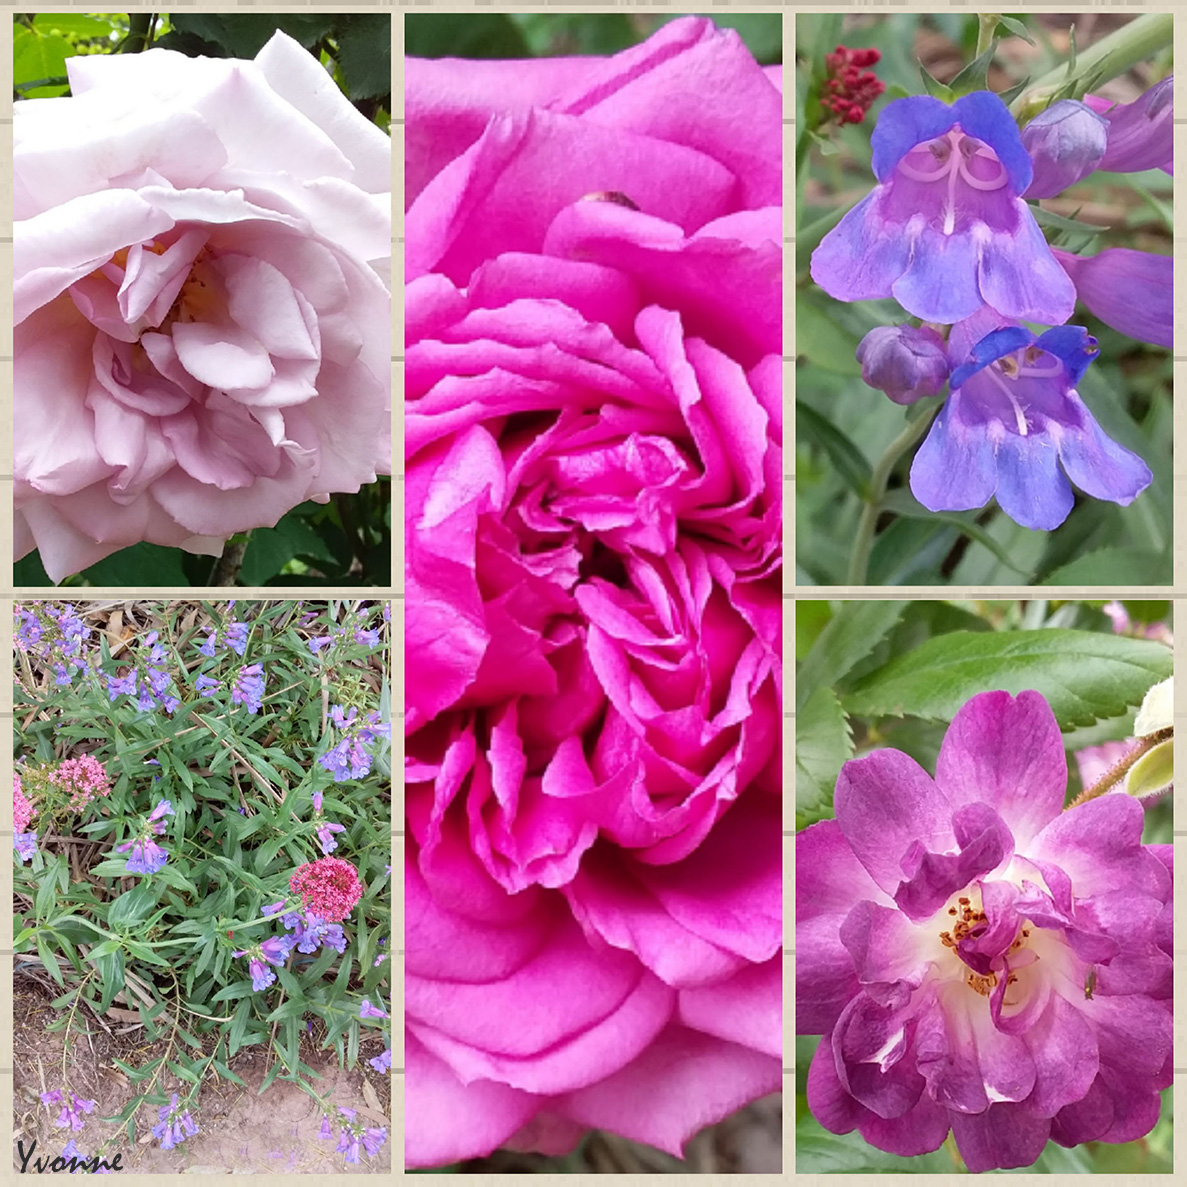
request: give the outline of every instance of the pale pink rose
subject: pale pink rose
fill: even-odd
[[[781,1084],[781,114],[781,94],[733,34],[695,18],[670,23],[646,43],[606,61],[407,62],[406,367],[406,1166],[439,1166],[503,1146],[561,1152],[590,1128],[606,1129],[678,1154],[691,1134]]]
[[[54,581],[142,540],[217,555],[229,534],[275,523],[302,501],[356,490],[390,469],[390,139],[352,107],[317,60],[280,31],[251,62],[186,57],[173,51],[75,57],[66,63],[74,97],[17,102],[14,133],[15,556],[36,548]]]

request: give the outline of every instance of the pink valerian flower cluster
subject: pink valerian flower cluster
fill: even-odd
[[[290,880],[290,890],[301,895],[305,909],[325,922],[340,922],[348,916],[362,896],[363,889],[354,866],[340,858],[324,857],[297,868]]]
[[[33,816],[37,815],[37,810],[29,801],[24,794],[19,774],[14,773],[13,780],[13,805],[14,827],[15,832],[22,833],[26,832]]]
[[[48,780],[70,795],[69,808],[80,812],[93,797],[108,797],[111,787],[105,767],[93,756],[88,754],[63,761],[50,775]]]

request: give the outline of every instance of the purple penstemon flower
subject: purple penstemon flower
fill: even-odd
[[[1084,257],[1056,249],[1053,254],[1075,284],[1078,296],[1089,311],[1113,328],[1130,337],[1170,349],[1173,345],[1173,257],[1125,248],[1109,248],[1091,257]]]
[[[844,765],[836,784],[835,819],[814,824],[797,835],[797,1029],[823,1036],[807,1077],[808,1105],[824,1127],[838,1134],[855,1129],[878,1149],[909,1156],[936,1150],[951,1132],[970,1172],[1030,1166],[1051,1139],[1067,1147],[1089,1141],[1130,1142],[1149,1132],[1159,1115],[1159,1091],[1172,1080],[1172,846],[1142,845],[1143,807],[1129,796],[1104,796],[1064,811],[1067,771],[1063,742],[1052,710],[1037,692],[986,692],[963,705],[945,734],[933,779],[909,756],[888,748]]]
[[[14,848],[23,864],[34,856],[37,850],[36,845],[38,834],[34,831],[19,833],[14,834]]]
[[[136,692],[138,673],[134,667],[129,673],[122,677],[109,676],[107,682],[109,699],[112,703],[121,695],[135,696]]]
[[[953,327],[948,350],[953,364],[949,396],[913,461],[909,482],[916,499],[931,511],[981,508],[995,495],[1003,511],[1022,526],[1045,531],[1061,525],[1073,506],[1070,480],[1088,495],[1127,505],[1151,483],[1151,473],[1143,460],[1106,437],[1076,391],[1076,385],[1097,352],[1096,341],[1080,326],[1058,326],[1037,337],[1019,325],[1007,324],[987,310]]]
[[[1105,171],[1133,172],[1156,168],[1171,172],[1173,157],[1173,76],[1167,76],[1129,104],[1116,104],[1099,96],[1087,95],[1084,101],[1107,121],[1107,147],[1097,168]]]
[[[265,684],[265,679],[262,673],[262,664],[256,663],[242,668],[235,679],[232,690],[232,703],[245,705],[249,713],[254,714],[261,708]]]
[[[240,622],[232,622],[223,629],[223,642],[240,657],[244,657],[249,629],[248,624]]]
[[[81,1113],[91,1114],[97,1101],[82,1098],[70,1090],[56,1090],[40,1093],[42,1102],[48,1105],[62,1103],[63,1107],[54,1124],[59,1127],[69,1126],[74,1133],[80,1131],[86,1126]]]
[[[389,1017],[387,1013],[372,1005],[369,999],[364,998],[360,1004],[359,1017],[364,1018],[372,1017],[385,1019]]]
[[[208,695],[221,686],[219,680],[204,674],[199,674],[194,679],[194,688],[202,695]]]
[[[207,637],[203,643],[197,648],[200,653],[208,658],[213,658],[216,653],[217,630],[212,629],[208,629]]]
[[[333,834],[344,831],[345,825],[323,821],[316,826],[316,833],[324,856],[333,852],[337,847],[337,843],[333,838]]]
[[[949,324],[971,316],[986,304],[1004,316],[1050,324],[1064,322],[1074,311],[1075,289],[1053,256],[1022,195],[1032,183],[1033,167],[1010,111],[997,95],[984,91],[968,94],[949,106],[929,95],[896,99],[883,109],[871,138],[873,171],[879,182],[822,241],[811,257],[811,277],[832,297],[844,301],[894,297],[909,313],[926,321]]]
[[[159,1120],[158,1124],[153,1126],[151,1132],[160,1141],[162,1149],[171,1149],[199,1131],[187,1108],[180,1107],[178,1093],[173,1093],[170,1104],[160,1106],[158,1110]]]
[[[115,846],[116,853],[132,850],[125,868],[127,873],[154,874],[167,863],[168,851],[146,836]]]
[[[389,1047],[379,1056],[369,1059],[369,1064],[378,1072],[382,1074],[390,1072],[391,1062],[391,1048]]]

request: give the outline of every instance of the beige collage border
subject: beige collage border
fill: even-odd
[[[206,12],[359,10],[392,12],[393,90],[401,97],[393,102],[393,236],[392,391],[402,393],[402,293],[394,283],[403,251],[402,144],[394,129],[403,126],[403,11],[477,12],[508,11],[584,12],[618,10],[668,12],[782,12],[785,64],[794,62],[795,14],[816,12],[977,11],[971,0],[838,0],[831,4],[799,4],[770,0],[708,0],[703,4],[593,0],[576,3],[489,0],[311,0],[307,3],[270,3],[265,0],[211,3],[207,0],[165,0],[157,5],[137,2],[124,6],[124,10],[185,10]],[[0,281],[0,559],[11,555],[12,286]],[[1172,587],[1077,587],[1043,592],[1069,598],[1109,596],[1175,598],[1176,610],[1187,608],[1187,453],[1174,460],[1174,583]],[[790,796],[784,824],[785,911],[784,988],[785,1019],[784,1082],[794,1096],[794,932],[793,915],[794,829]],[[800,587],[784,584],[785,626],[793,627],[795,600],[826,598],[897,599],[966,598],[989,591],[951,587]],[[0,949],[0,1132],[12,1142],[12,952]],[[1111,11],[1134,15],[1142,11],[1184,12],[1175,28],[1175,51],[1187,36],[1187,0],[1166,0],[1162,3],[1044,0],[1010,5],[1010,12]],[[0,561],[0,656],[12,657],[12,600],[22,595],[46,597],[46,590],[15,590],[9,560]],[[793,266],[784,267],[785,410],[794,400],[795,319]],[[0,178],[0,262],[8,279],[12,273],[11,172],[7,167]],[[796,1175],[792,1122],[785,1119],[783,1175],[747,1176],[763,1184],[789,1177],[821,1185],[865,1176]],[[1175,1100],[1181,1117],[1187,1085],[1187,1040],[1181,1007],[1176,1016]],[[394,1057],[390,1142],[402,1149],[403,1048]],[[10,42],[0,38],[0,124],[12,126]],[[1176,209],[1176,312],[1187,297],[1187,261],[1180,249],[1187,232],[1187,213]],[[794,94],[789,83],[784,92],[784,161],[794,160],[795,123]],[[24,5],[5,1],[3,9],[37,12],[98,10],[93,2]],[[793,787],[794,714],[785,713],[784,786]],[[296,587],[236,590],[242,599],[296,597],[311,592]],[[1176,317],[1175,369],[1176,387],[1187,363],[1187,341],[1181,317]],[[794,506],[794,428],[786,452],[785,506]],[[394,601],[395,622],[403,623],[402,577],[389,588],[370,592]],[[0,719],[12,718],[11,668],[0,679]],[[1180,400],[1175,415],[1175,440],[1187,440],[1187,407]],[[0,895],[12,895],[12,865],[0,861]],[[86,597],[142,596],[140,590],[88,589]],[[784,205],[785,246],[794,247],[794,210]],[[992,597],[1026,598],[1029,587],[993,587]],[[153,597],[193,597],[195,588],[154,588]],[[402,440],[401,399],[393,400],[393,442]],[[1176,118],[1175,149],[1187,144],[1187,117]],[[10,771],[9,747],[0,747],[0,787]],[[794,519],[785,528],[786,552],[795,554]],[[402,511],[402,474],[396,473],[392,496]],[[1049,1183],[1052,1176],[1012,1175],[1015,1181]],[[402,536],[395,534],[392,563],[402,562]],[[316,593],[355,597],[367,592],[354,588]],[[134,1185],[172,1176],[127,1175]],[[966,1175],[929,1176],[953,1184],[968,1181]],[[1187,719],[1187,706],[1181,693],[1174,716]],[[916,1176],[878,1176],[882,1181],[916,1182]],[[11,163],[11,137],[5,130],[0,140]],[[1177,1000],[1185,1000],[1182,970],[1176,979]],[[393,828],[393,848],[403,847],[403,830]],[[358,1182],[358,1175],[334,1174],[330,1181]],[[1165,1179],[1169,1176],[1131,1176],[1135,1183]],[[1176,657],[1187,654],[1186,634],[1176,646]],[[1177,820],[1187,821],[1180,798],[1175,799]],[[1185,84],[1179,83],[1176,105],[1182,112]],[[1182,909],[1187,897],[1180,884],[1175,906]],[[402,970],[392,1002],[402,1001]],[[403,686],[402,656],[392,664]],[[571,1181],[572,1176],[540,1176],[537,1180]],[[263,1176],[277,1187],[290,1176]],[[11,835],[11,819],[5,814],[5,836]],[[1054,1176],[1075,1183],[1080,1176]],[[393,737],[393,754],[403,756]],[[795,193],[788,169],[788,193]],[[402,917],[402,890],[396,892]],[[599,1176],[576,1176],[594,1182]]]

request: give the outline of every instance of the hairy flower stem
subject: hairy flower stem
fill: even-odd
[[[868,564],[877,521],[891,473],[903,454],[925,434],[938,410],[938,407],[920,409],[920,414],[909,420],[902,432],[890,443],[873,470],[871,486],[859,524],[846,579],[849,586],[866,584]]]
[[[992,47],[995,32],[999,21],[999,13],[978,14],[979,26],[974,58],[978,58]]]
[[[1172,731],[1167,729],[1140,739],[1135,747],[1107,771],[1095,784],[1081,792],[1065,810],[1069,810],[1104,794],[1119,783],[1143,755],[1171,736]]]
[[[1098,84],[1124,74],[1135,65],[1172,44],[1174,19],[1170,13],[1149,13],[1138,17],[1077,55],[1076,64],[1076,77],[1083,78],[1096,74]],[[1053,94],[1068,78],[1067,64],[1061,64],[1029,86],[1011,104],[1010,111],[1026,122],[1045,107]]]

